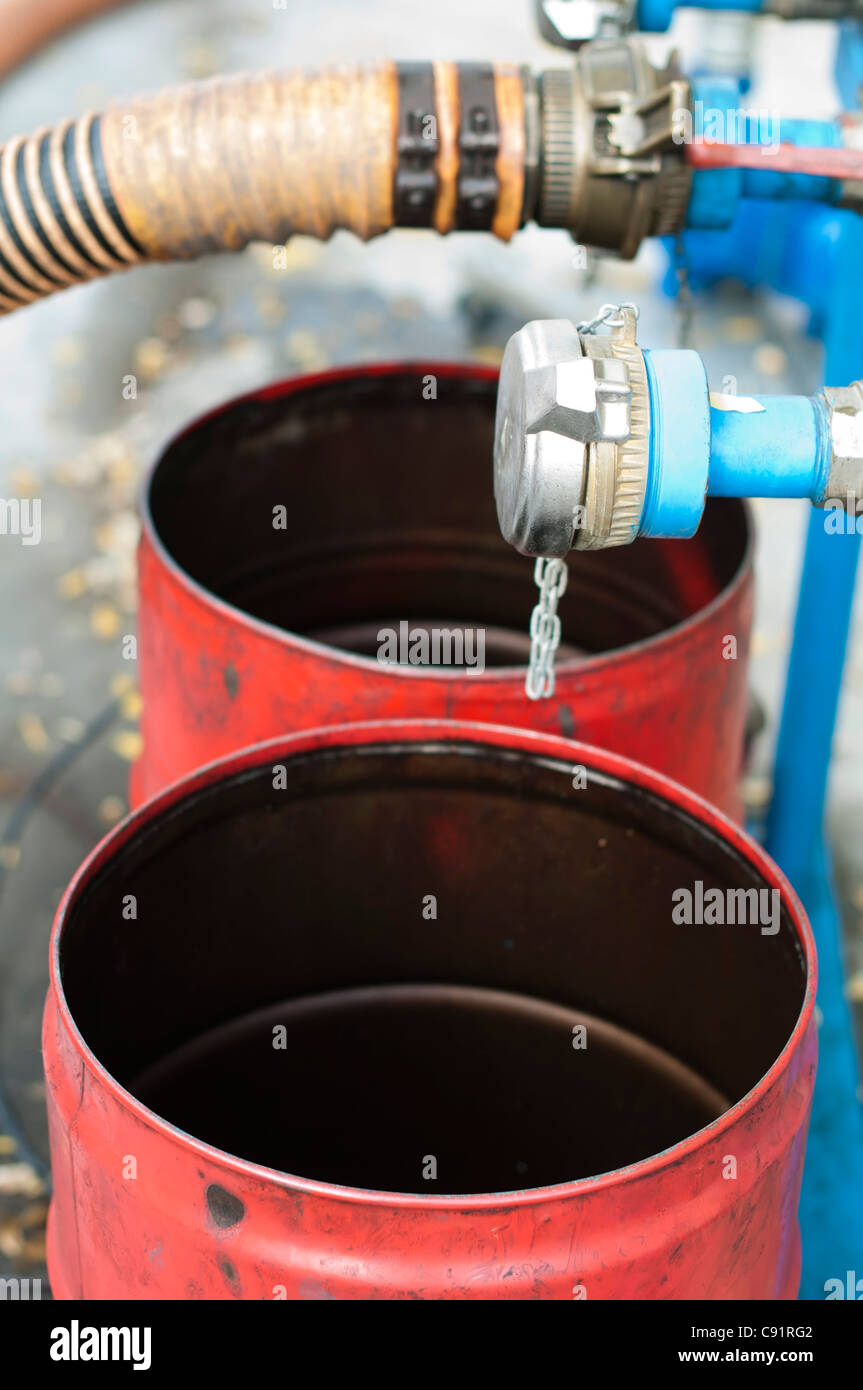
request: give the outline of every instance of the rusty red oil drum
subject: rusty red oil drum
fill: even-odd
[[[54,1186],[49,1223],[49,1268],[54,1296],[67,1299],[794,1299],[801,1267],[797,1206],[816,1059],[814,943],[802,908],[781,872],[735,822],[671,781],[616,755],[546,734],[454,722],[397,721],[302,732],[231,756],[168,789],[113,830],[81,868],[61,903],[53,933],[44,1047]]]
[[[571,555],[569,588],[561,603],[563,633],[554,698],[531,702],[523,693],[529,619],[536,597],[532,562],[513,551],[499,535],[492,490],[492,449],[497,374],[488,368],[403,364],[334,372],[284,383],[233,402],[190,427],[164,450],[146,489],[140,561],[139,667],[144,745],[131,785],[135,804],[208,761],[255,742],[304,728],[383,718],[440,717],[530,727],[607,747],[660,770],[736,815],[748,702],[747,661],[753,597],[750,523],[743,503],[711,499],[697,537],[686,541],[639,540],[631,547]],[[378,659],[381,631],[402,633],[440,630],[483,635],[484,668],[384,664]]]

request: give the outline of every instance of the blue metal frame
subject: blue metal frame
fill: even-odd
[[[854,1270],[863,1276],[863,1112],[859,1103],[859,1074],[852,1019],[845,995],[841,929],[823,827],[829,767],[849,636],[861,537],[855,534],[828,534],[823,513],[814,510],[810,519],[776,760],[774,794],[768,824],[767,847],[798,889],[809,912],[817,941],[820,977],[818,1003],[822,1019],[819,1037],[819,1063],[801,1202],[803,1241],[802,1299],[823,1299],[825,1282]],[[824,323],[826,381],[842,385],[863,375],[863,219],[845,212],[841,224]]]

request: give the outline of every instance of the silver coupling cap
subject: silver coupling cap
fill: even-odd
[[[595,320],[578,328],[567,320],[534,321],[512,336],[504,354],[499,381],[494,454],[494,492],[502,536],[520,552],[535,557],[564,558],[571,549],[593,549],[630,543],[638,533],[647,485],[649,428],[649,397],[643,356],[636,343],[637,310],[632,305],[605,306]],[[594,333],[603,324],[611,330],[605,336]]]

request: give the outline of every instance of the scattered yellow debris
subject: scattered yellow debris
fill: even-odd
[[[33,1167],[28,1163],[0,1164],[0,1194],[4,1195],[38,1196],[42,1194],[45,1190],[43,1181]]]
[[[32,693],[34,685],[34,678],[30,672],[22,671],[12,671],[5,677],[5,685],[10,694],[22,696]]]
[[[57,584],[59,596],[66,600],[72,600],[78,598],[86,592],[87,584],[85,570],[79,566],[61,576]]]
[[[30,752],[42,754],[48,750],[50,741],[44,725],[40,717],[34,713],[26,713],[19,716],[17,725],[20,738]]]
[[[497,345],[487,344],[474,346],[472,353],[473,360],[491,366],[499,366],[502,360],[503,354],[503,348]]]
[[[222,342],[222,346],[225,352],[235,356],[240,356],[247,353],[254,344],[254,340],[252,336],[244,333],[235,332],[226,336]]]
[[[418,318],[422,311],[422,307],[418,300],[410,296],[400,296],[391,303],[391,312],[394,318],[405,320],[412,320]]]
[[[114,735],[111,742],[112,749],[120,757],[130,762],[136,761],[143,751],[143,738],[137,730],[121,730]]]
[[[183,302],[179,307],[178,318],[181,325],[186,330],[195,331],[204,329],[213,322],[217,314],[217,306],[213,301],[204,297],[191,297]]]
[[[863,1004],[863,970],[858,970],[849,977],[846,984],[846,994],[849,1001],[853,1003],[859,1003]]]
[[[111,695],[118,700],[131,691],[135,689],[135,681],[134,677],[131,673],[119,672],[112,677],[110,683],[109,688]]]
[[[190,78],[199,80],[212,77],[222,70],[223,62],[218,52],[213,46],[203,43],[198,43],[186,49],[182,56],[183,67]]]
[[[99,551],[108,554],[116,554],[122,556],[133,553],[140,534],[140,524],[134,511],[130,509],[122,509],[96,523],[91,532],[94,544]]]
[[[284,321],[286,313],[286,306],[284,301],[276,292],[262,291],[255,296],[255,302],[258,315],[262,323],[268,326],[276,326]]]
[[[73,716],[65,716],[57,721],[56,730],[58,738],[66,744],[77,744],[82,740],[86,726],[82,720]]]
[[[289,334],[284,343],[284,350],[286,357],[303,371],[315,371],[324,369],[330,365],[331,360],[320,339],[308,330],[298,329]]]
[[[165,370],[169,361],[169,351],[164,341],[158,338],[152,337],[141,340],[135,352],[134,363],[135,374],[149,381],[156,380]]]
[[[121,698],[121,709],[122,717],[131,722],[135,722],[139,719],[141,712],[143,703],[138,689],[131,689],[123,694]]]
[[[753,362],[757,370],[768,376],[781,376],[788,368],[788,358],[786,352],[777,345],[766,343],[759,346],[753,354]]]
[[[761,329],[757,318],[747,315],[729,316],[723,325],[724,335],[727,340],[738,343],[753,342],[760,336]]]
[[[90,619],[91,629],[96,636],[103,640],[109,640],[117,636],[121,627],[121,616],[118,610],[112,603],[99,603],[91,610]]]
[[[0,1223],[0,1251],[7,1259],[22,1260],[43,1261],[45,1252],[45,1222],[47,1215],[47,1203],[37,1202],[29,1205],[22,1211]]]
[[[126,812],[125,804],[121,798],[113,795],[108,795],[100,803],[98,809],[99,818],[105,825],[113,825],[123,818]]]
[[[83,361],[86,351],[86,344],[83,339],[67,337],[57,340],[52,346],[50,354],[52,361],[58,366],[68,368],[78,365]]]
[[[770,777],[753,775],[744,778],[741,787],[741,793],[745,806],[754,809],[762,809],[768,805],[772,796],[773,785]]]
[[[38,496],[41,490],[40,478],[32,469],[22,466],[12,470],[9,475],[9,489],[15,497],[32,498]]]

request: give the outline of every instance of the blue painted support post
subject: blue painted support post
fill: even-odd
[[[796,885],[813,920],[819,955],[820,1058],[802,1195],[803,1267],[801,1298],[823,1299],[825,1281],[854,1270],[863,1277],[863,1115],[858,1098],[858,1069],[852,1021],[845,994],[840,931],[823,836],[827,780],[850,625],[860,541],[856,534],[828,534],[823,513],[814,510],[810,520],[776,761],[774,795],[768,826],[767,847]],[[863,375],[863,221],[849,212],[836,215],[840,237],[825,327],[825,370],[828,383],[847,383]]]

